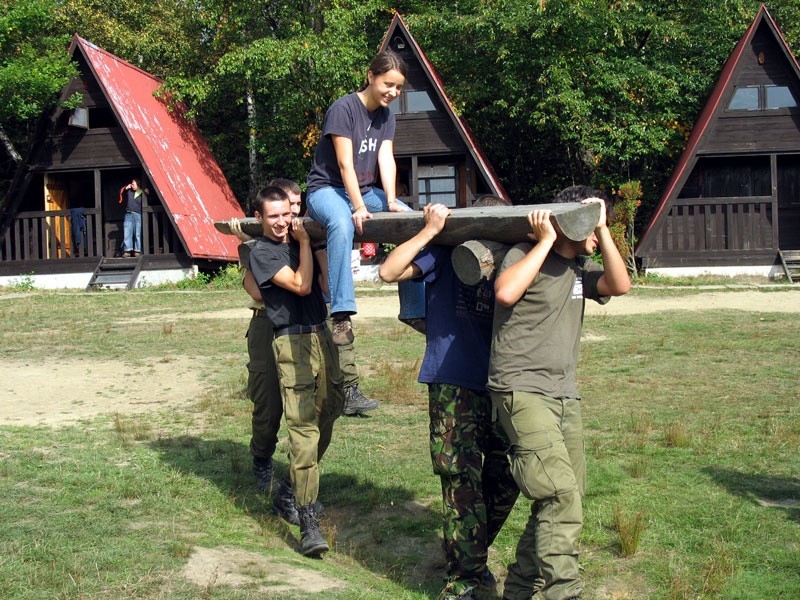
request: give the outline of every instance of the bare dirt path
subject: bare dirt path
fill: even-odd
[[[0,425],[65,425],[101,414],[141,414],[167,407],[180,406],[196,398],[206,387],[197,377],[198,369],[191,367],[190,358],[178,356],[166,362],[155,359],[139,366],[113,361],[95,361],[89,364],[76,360],[62,360],[40,364],[29,361],[0,360],[2,379],[0,386]],[[631,295],[615,299],[603,307],[591,302],[587,303],[587,315],[618,315],[683,310],[695,311],[724,309],[761,312],[787,312],[800,314],[800,289],[764,292],[756,290],[730,291],[710,291],[696,294],[675,296]],[[399,309],[396,295],[363,297],[359,299],[359,312],[355,319],[358,328],[371,318],[396,318]],[[239,319],[244,331],[250,313],[246,308],[172,315],[172,319]],[[171,316],[160,314],[140,318],[162,320]]]

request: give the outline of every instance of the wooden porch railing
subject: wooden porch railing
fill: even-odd
[[[79,258],[102,257],[106,255],[106,237],[99,209],[84,209],[85,227],[79,237],[73,235],[73,213],[69,210],[20,212],[10,225],[0,245],[0,258],[1,262],[16,261],[34,261],[69,260]],[[162,207],[145,207],[143,214],[143,253],[153,255],[175,253],[179,243],[166,213]],[[121,221],[117,223],[120,233],[123,225]],[[110,250],[112,257],[115,249]]]
[[[770,197],[742,197],[738,198],[682,198],[675,200],[656,240],[656,251],[684,252],[689,251],[745,251],[777,249],[776,201]]]

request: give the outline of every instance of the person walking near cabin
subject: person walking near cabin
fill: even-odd
[[[442,481],[443,548],[447,562],[447,581],[440,598],[444,600],[471,600],[479,586],[494,588],[496,582],[487,565],[488,549],[505,522],[519,494],[519,490],[511,475],[506,451],[508,443],[498,423],[493,423],[491,398],[486,388],[494,305],[493,282],[483,281],[475,286],[467,286],[458,279],[451,264],[452,247],[435,245],[435,237],[443,228],[450,210],[440,203],[424,207],[424,228],[413,237],[393,250],[380,268],[380,278],[389,282],[420,278],[426,282],[427,312],[426,349],[418,380],[428,385],[430,425],[430,450],[434,472]],[[484,196],[474,206],[509,205],[507,201],[495,196]]]
[[[125,212],[123,224],[123,257],[139,256],[142,252],[142,210],[149,191],[141,189],[140,180],[133,178],[131,182],[120,189],[119,198],[119,204],[125,203]]]
[[[356,92],[336,100],[326,112],[321,135],[307,180],[307,199],[309,216],[327,228],[328,273],[334,341],[338,346],[353,342],[351,316],[357,312],[350,257],[353,244],[354,232],[363,233],[363,225],[373,212],[387,211],[398,212],[410,209],[395,197],[396,166],[393,154],[393,142],[395,134],[395,118],[388,106],[398,98],[404,85],[407,68],[401,57],[389,49],[376,55],[370,65],[364,85]],[[420,287],[413,297],[421,305],[424,301]],[[379,175],[384,189],[375,187]]]
[[[610,297],[626,294],[631,286],[627,270],[607,227],[605,199],[600,191],[586,186],[573,186],[560,191],[554,202],[599,203],[600,217],[592,235],[580,242],[569,240],[551,225],[549,209],[534,209],[528,215],[531,242],[518,243],[507,252],[495,282],[496,303],[488,385],[499,420],[510,441],[511,471],[522,493],[532,501],[531,514],[516,549],[515,562],[509,566],[503,600],[529,600],[537,590],[547,600],[561,600],[581,597],[582,585],[579,572],[577,540],[583,525],[582,504],[586,474],[581,417],[581,405],[576,374],[585,298],[606,304]],[[603,260],[602,266],[588,258],[599,247]]]
[[[308,234],[304,229],[302,219],[293,216],[288,196],[278,187],[266,187],[258,194],[256,216],[263,224],[263,234],[256,242],[249,259],[249,269],[260,291],[268,317],[274,328],[273,350],[278,371],[283,407],[289,438],[289,472],[301,530],[301,554],[316,557],[330,548],[322,534],[315,505],[319,489],[319,464],[331,440],[334,422],[342,413],[344,399],[337,352],[325,322],[327,313]]]

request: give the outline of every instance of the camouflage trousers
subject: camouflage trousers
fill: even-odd
[[[447,564],[447,583],[442,597],[457,596],[477,586],[485,571],[489,547],[505,522],[519,494],[519,490],[511,474],[507,453],[508,443],[502,430],[497,423],[492,423],[492,406],[489,394],[447,384],[429,384],[430,448],[434,473],[440,476],[442,485],[443,547]]]

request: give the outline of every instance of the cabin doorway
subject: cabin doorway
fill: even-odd
[[[781,251],[800,250],[800,155],[784,155],[777,157],[777,188],[779,247]]]
[[[101,195],[103,222],[103,257],[114,257],[121,256],[123,243],[123,225],[125,213],[125,207],[124,202],[120,202],[120,190],[136,177],[146,188],[146,182],[143,182],[141,168],[126,168],[101,171]]]

